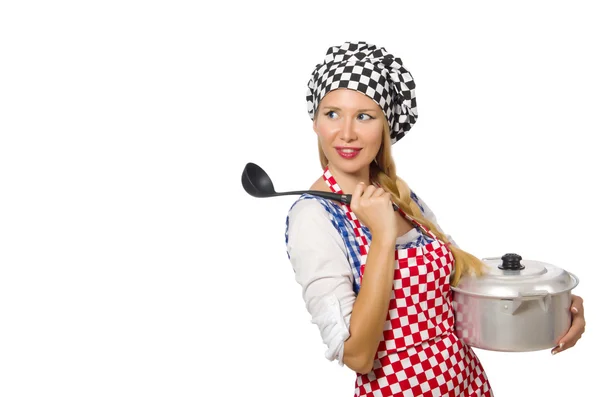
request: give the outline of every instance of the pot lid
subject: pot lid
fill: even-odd
[[[523,260],[521,256],[513,253],[508,253],[499,258],[485,258],[481,260],[486,268],[486,273],[480,277],[469,275],[461,277],[459,284],[452,290],[470,295],[509,299],[523,297],[537,297],[557,294],[569,291],[579,283],[576,276],[558,267],[547,263],[531,260]]]

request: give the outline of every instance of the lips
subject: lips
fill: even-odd
[[[343,158],[350,159],[356,157],[359,153],[361,149],[361,148],[340,147],[336,147],[336,150],[339,155]]]
[[[338,149],[337,150],[346,149],[359,150],[363,148],[358,147],[341,146],[338,146],[334,148]]]

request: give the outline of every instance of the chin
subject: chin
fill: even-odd
[[[366,168],[368,169],[369,165],[361,162],[349,162],[343,163],[337,162],[333,162],[333,167],[337,170],[341,171],[348,174],[355,174]]]

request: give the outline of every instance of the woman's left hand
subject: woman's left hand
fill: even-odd
[[[558,341],[558,346],[552,350],[552,355],[561,352],[574,346],[585,331],[585,325],[586,325],[584,316],[583,299],[576,295],[572,295],[571,311],[572,315],[572,323],[570,328],[566,334]]]

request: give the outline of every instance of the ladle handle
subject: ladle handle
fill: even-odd
[[[310,191],[292,192],[286,192],[289,194],[302,194],[306,193],[334,200],[339,201],[345,204],[350,205],[352,198],[352,194],[342,194],[318,191],[308,190]],[[395,211],[399,211],[399,207],[396,204],[392,202],[392,205]]]
[[[317,191],[311,190],[301,191],[287,192],[284,194],[309,194],[325,198],[334,200],[339,201],[345,204],[350,205],[351,200],[352,196],[349,194],[341,194],[330,192]]]

